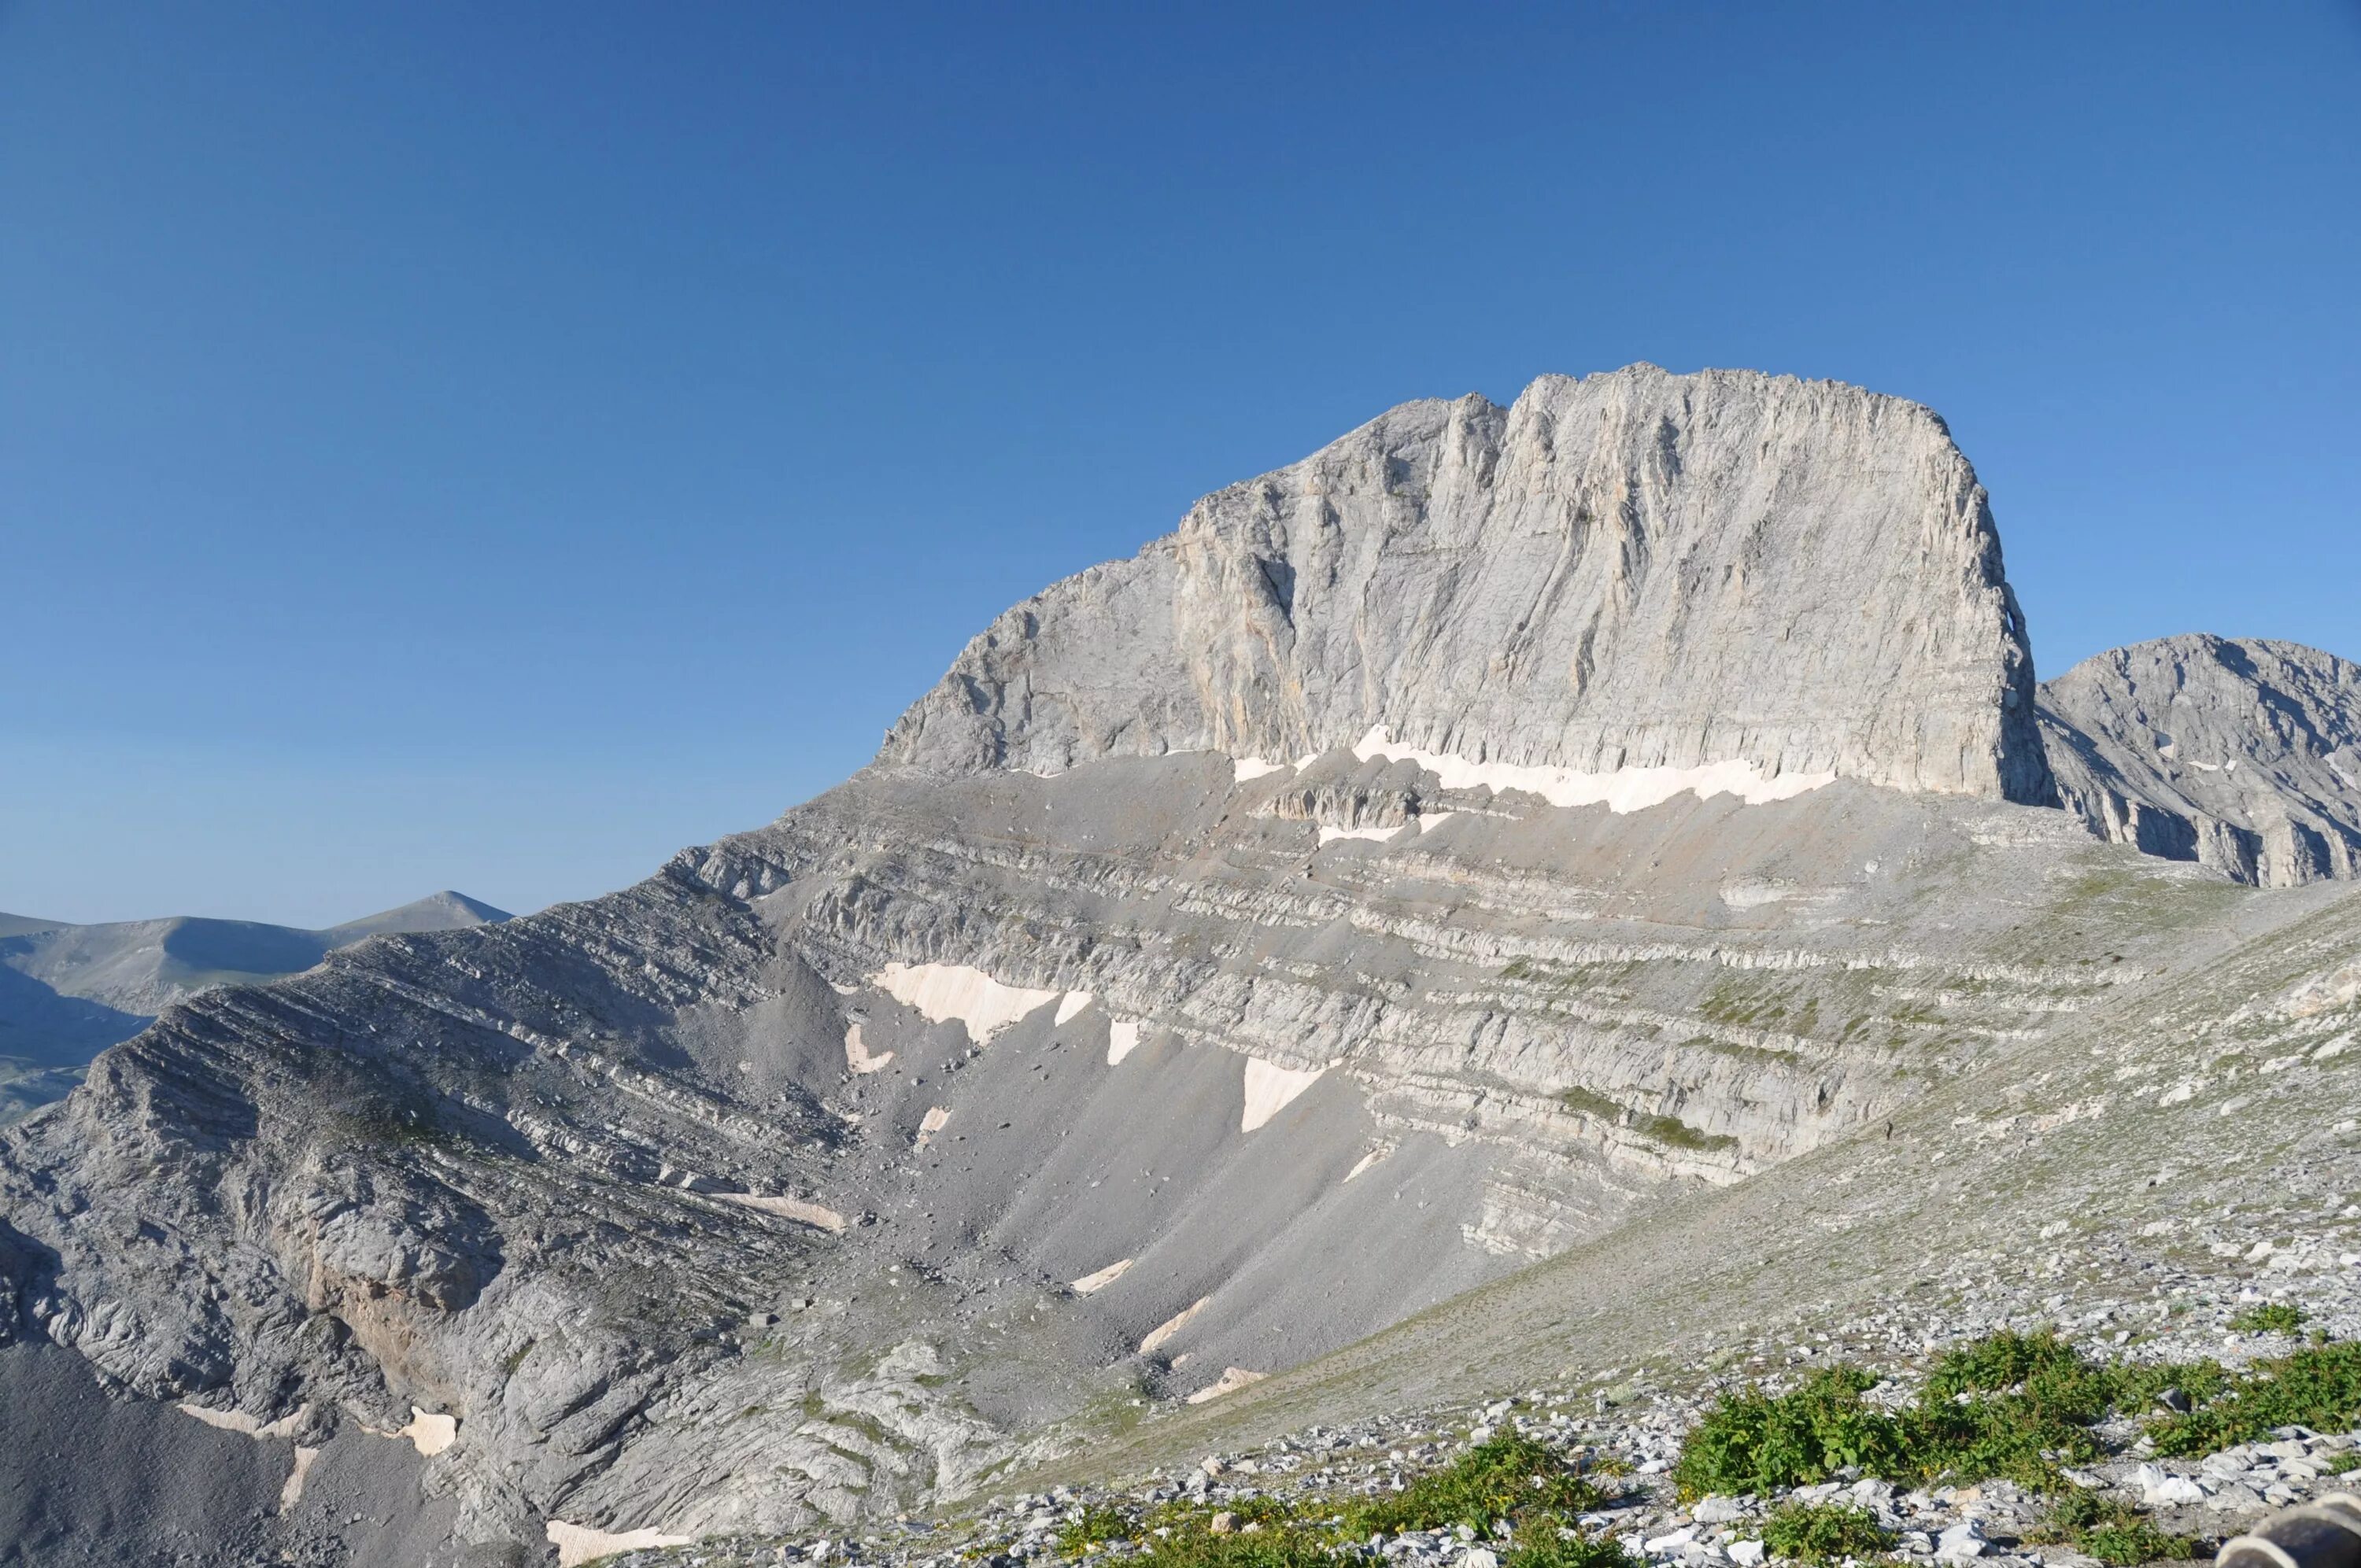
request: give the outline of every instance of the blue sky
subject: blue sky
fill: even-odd
[[[679,846],[761,823],[846,774],[993,613],[1051,580],[1164,532],[1198,493],[1292,459],[1402,399],[1479,390],[1504,401],[1539,372],[1739,365],[1860,382],[1941,410],[1988,485],[2045,673],[2107,646],[2187,629],[2282,636],[2360,657],[2361,10],[2352,5],[1208,6],[84,5],[0,4],[0,616],[14,654],[0,696],[0,909],[87,920],[189,912],[324,924],[449,884],[517,909],[625,884]]]

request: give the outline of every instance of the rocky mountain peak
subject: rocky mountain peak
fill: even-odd
[[[2198,861],[2244,882],[2279,886],[2361,875],[2361,665],[2293,642],[2196,634],[2172,636],[2105,652],[2078,664],[2041,688],[2042,716],[2062,798],[2103,836],[2165,857]]]
[[[950,774],[1004,768],[1049,774],[1103,757],[1212,751],[1244,759],[1294,759],[1341,746],[1587,780],[1641,770],[1703,771],[1782,794],[1839,777],[1915,790],[2041,802],[2051,791],[2034,716],[2031,657],[1983,490],[1937,415],[1917,405],[1841,384],[1721,369],[1678,376],[1644,364],[1604,375],[1538,378],[1506,410],[1480,397],[1406,402],[1294,465],[1213,493],[1137,556],[1070,577],[1001,616],[889,734],[879,762]]]

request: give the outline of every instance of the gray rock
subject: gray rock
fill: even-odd
[[[1543,377],[1505,411],[1478,397],[1405,404],[1298,464],[1213,494],[1136,558],[1093,568],[1015,608],[976,640],[888,737],[881,762],[945,771],[1005,768],[1056,773],[1097,758],[1199,751],[1279,761],[1354,745],[1378,727],[1395,745],[1479,762],[1590,773],[1742,762],[1773,777],[1828,774],[1899,787],[2037,802],[2051,799],[2023,620],[2008,588],[1984,493],[1939,419],[1920,406],[1840,385],[1725,370],[1680,377],[1640,366],[1588,378]]]
[[[2281,887],[2361,874],[2361,665],[2292,643],[2190,634],[2100,653],[2042,685],[2040,714],[2062,800],[2103,836],[2159,856],[2197,861],[2243,882]]]

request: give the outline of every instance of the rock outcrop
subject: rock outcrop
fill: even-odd
[[[880,761],[950,773],[1005,767],[1053,774],[1095,758],[1208,750],[1242,759],[1287,759],[1360,744],[1564,775],[1722,768],[1737,781],[1853,779],[1905,789],[2048,802],[2025,625],[2006,583],[1985,493],[1938,418],[1921,406],[1841,385],[1724,370],[1681,377],[1638,366],[1589,378],[1543,377],[1505,411],[1479,397],[1406,403],[1299,463],[1212,495],[1137,556],[1071,577],[1003,615],[891,732]]]
[[[2361,665],[2294,643],[2189,634],[2149,641],[2096,655],[2041,686],[2040,713],[2061,800],[2103,836],[2158,856],[2199,861],[2245,883],[2278,887],[2361,875]]]

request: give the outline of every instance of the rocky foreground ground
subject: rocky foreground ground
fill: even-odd
[[[1640,1563],[1691,1568],[1752,1568],[1767,1561],[1879,1559],[2016,1568],[2203,1556],[2272,1510],[2350,1486],[2347,1469],[2361,1468],[2361,1409],[2336,1431],[2290,1423],[2203,1453],[2158,1457],[2144,1415],[2120,1412],[2092,1430],[2101,1457],[2058,1466],[2062,1487],[2046,1492],[2006,1478],[1901,1486],[1848,1464],[1820,1484],[1699,1496],[1678,1472],[1685,1444],[1722,1396],[1751,1387],[1794,1389],[1819,1369],[1851,1365],[1879,1375],[1863,1403],[1898,1410],[1915,1398],[1941,1353],[2005,1332],[2049,1329],[2091,1359],[2130,1367],[2213,1361],[2233,1374],[2361,1335],[2361,1203],[2311,1220],[2215,1228],[2177,1259],[2128,1242],[2107,1255],[2057,1254],[2012,1261],[1966,1256],[1884,1310],[1830,1324],[1798,1317],[1700,1362],[1609,1367],[1570,1382],[1508,1393],[1470,1391],[1466,1399],[1346,1424],[1313,1426],[1272,1442],[1109,1484],[1051,1466],[1025,1480],[1035,1486],[859,1535],[745,1538],[631,1551],[601,1560],[637,1568],[739,1568],[785,1563],[853,1563],[896,1568],[950,1568],[1135,1557],[1286,1568],[1307,1562],[1296,1527],[1328,1525],[1316,1551],[1413,1568],[1485,1568],[1542,1563],[1528,1538],[1455,1521],[1336,1541],[1334,1525],[1356,1501],[1413,1492],[1510,1432],[1532,1440],[1607,1496],[1575,1517],[1572,1564]],[[1855,1545],[1783,1551],[1773,1518],[1824,1519],[1837,1510],[1873,1531]],[[2077,1510],[2116,1530],[2097,1536],[2060,1525]],[[2183,1400],[2169,1389],[2152,1409],[2165,1419]]]

